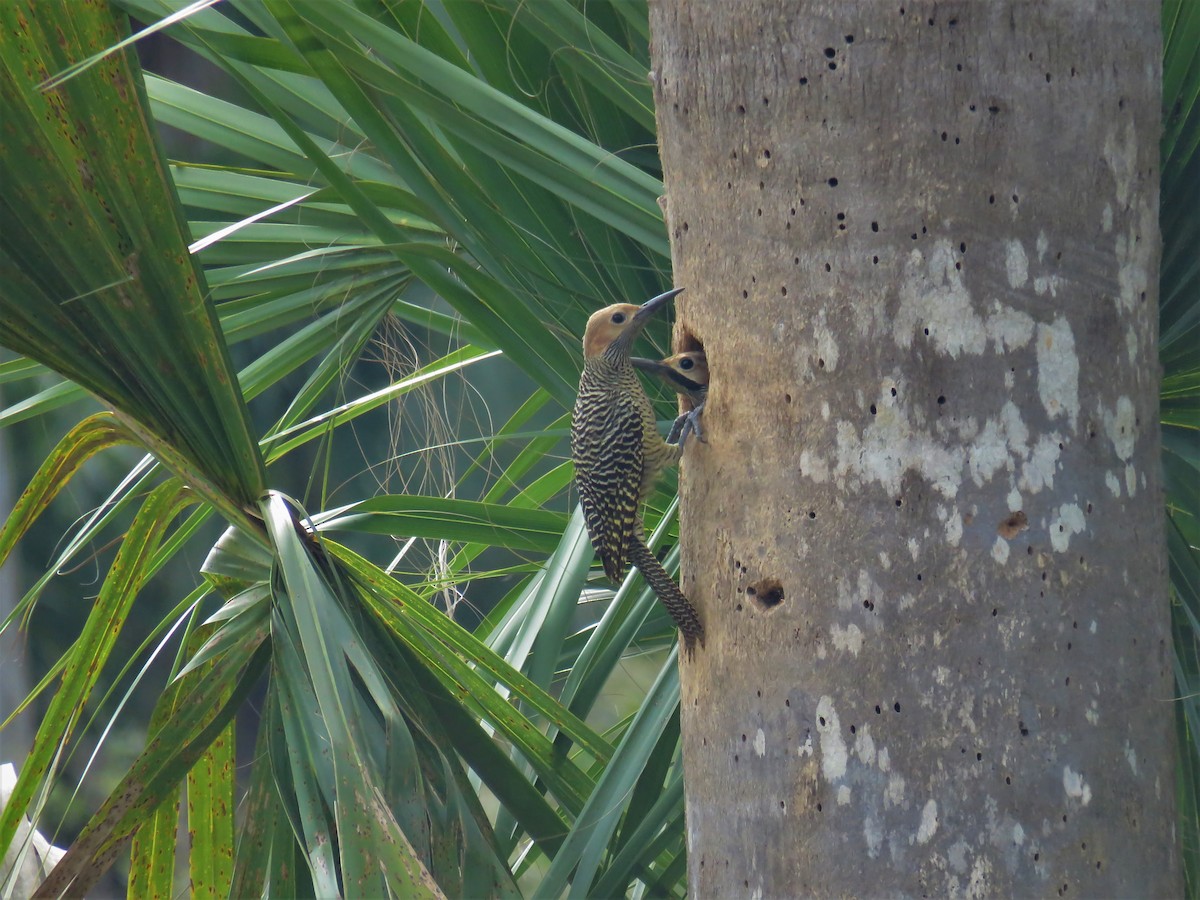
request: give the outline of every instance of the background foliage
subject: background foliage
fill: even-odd
[[[38,667],[38,732],[0,826],[0,845],[9,846],[23,814],[73,847],[50,886],[82,893],[131,845],[130,894],[161,894],[186,877],[198,893],[559,895],[684,894],[683,795],[678,756],[678,681],[671,623],[635,576],[613,594],[598,575],[572,495],[563,439],[578,372],[577,338],[588,311],[617,299],[642,300],[669,284],[669,251],[661,219],[644,5],[630,2],[304,2],[240,0],[193,10],[167,32],[223,75],[204,90],[141,70],[130,50],[102,55],[129,32],[105,3],[0,3],[0,171],[4,172],[0,281],[2,427],[70,428],[31,479],[0,533],[0,563],[73,478],[105,485],[104,501],[67,529],[48,566],[4,624],[57,632],[58,655]],[[1165,3],[1162,320],[1163,414],[1181,746],[1181,821],[1191,889],[1198,883],[1197,750],[1200,731],[1200,340],[1200,211],[1185,199],[1200,196],[1200,6]],[[38,601],[79,564],[97,567],[96,597],[46,615]],[[155,697],[143,747],[117,765],[100,766],[136,709],[139,691]],[[673,484],[665,483],[648,520],[675,567]],[[185,5],[165,0],[119,0],[136,21],[154,23]],[[633,672],[632,698],[615,704],[614,683]],[[177,136],[170,164],[159,148],[162,128]],[[666,351],[665,322],[643,352]]]

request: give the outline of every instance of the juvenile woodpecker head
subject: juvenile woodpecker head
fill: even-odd
[[[655,297],[640,306],[632,304],[614,304],[598,311],[590,316],[585,331],[583,342],[585,360],[608,354],[628,355],[634,341],[654,313],[681,292],[682,288],[671,290]]]
[[[658,361],[637,357],[632,360],[636,367],[663,380],[678,393],[693,396],[708,386],[709,374],[705,353],[701,351],[685,351]]]
[[[700,386],[706,386],[709,381],[709,373],[706,356],[703,351],[685,351],[667,358],[661,361],[681,378]]]

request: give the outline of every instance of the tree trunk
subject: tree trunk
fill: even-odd
[[[712,380],[704,424],[708,443],[687,449],[682,480],[683,588],[704,615],[708,645],[682,668],[690,891],[700,897],[823,895],[1179,896],[1166,568],[1157,420],[1158,149],[1161,45],[1156,3],[1055,3],[707,2],[659,1],[651,10],[658,120],[680,311],[678,344],[707,351]]]

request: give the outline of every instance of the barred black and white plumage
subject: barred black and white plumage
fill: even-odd
[[[682,630],[689,652],[697,638],[703,641],[703,629],[694,609],[645,545],[640,509],[664,468],[677,460],[680,446],[666,443],[658,432],[653,408],[645,395],[630,358],[631,343],[655,310],[679,292],[673,290],[642,305],[618,304],[599,311],[590,318],[584,340],[585,363],[572,419],[571,442],[577,485],[589,535],[610,580],[621,581],[630,562],[636,565]]]

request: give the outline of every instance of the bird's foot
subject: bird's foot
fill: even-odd
[[[703,443],[707,443],[701,424],[702,414],[706,403],[701,403],[690,411],[677,417],[671,429],[667,439],[668,443],[677,444],[682,449],[689,435],[694,433],[696,439]]]

